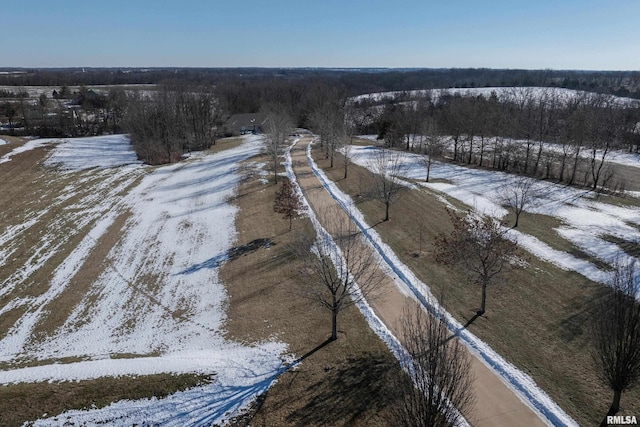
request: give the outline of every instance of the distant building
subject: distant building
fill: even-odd
[[[265,114],[259,113],[249,113],[245,114],[237,114],[233,115],[224,123],[224,130],[225,134],[235,135],[254,134],[263,133],[268,118]]]

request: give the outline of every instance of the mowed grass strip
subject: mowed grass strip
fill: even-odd
[[[40,321],[33,330],[33,334],[42,338],[51,336],[59,327],[63,326],[76,307],[86,296],[91,291],[91,286],[107,266],[105,261],[110,250],[118,241],[121,236],[123,227],[131,213],[125,212],[118,216],[103,236],[99,239],[82,266],[71,279],[69,285],[62,291],[60,295],[47,306],[47,315],[42,317]],[[86,317],[90,319],[91,313],[86,313]]]
[[[49,247],[58,246],[57,250],[50,260],[33,273],[29,279],[18,283],[12,282],[6,283],[14,289],[0,297],[0,305],[5,306],[16,298],[37,297],[47,290],[52,273],[55,268],[81,239],[80,233],[75,230],[72,219],[65,221],[64,205],[51,208],[52,201],[64,193],[66,188],[73,183],[73,175],[47,174],[42,164],[47,152],[45,147],[14,156],[11,161],[0,164],[0,180],[3,184],[3,190],[0,194],[0,230],[4,231],[10,228],[20,227],[26,218],[39,215],[38,222],[25,231],[18,233],[19,238],[9,242],[11,254],[0,269],[0,282],[5,282],[30,259],[32,264],[40,257],[50,254],[42,252],[38,254],[37,248],[44,244]],[[0,316],[0,337],[3,337],[18,319],[25,314],[26,307],[22,306]],[[41,241],[45,235],[52,237],[51,231],[58,241]]]
[[[592,282],[577,273],[564,271],[524,253],[523,257],[529,261],[527,267],[501,277],[498,283],[488,288],[487,312],[468,326],[471,331],[518,368],[527,373],[569,414],[581,425],[597,425],[606,413],[613,395],[598,379],[589,351],[589,337],[590,307],[609,290],[605,287]],[[437,296],[444,295],[444,306],[464,325],[472,318],[480,304],[480,289],[459,271],[437,264],[434,259],[434,242],[437,235],[451,232],[451,224],[444,204],[433,191],[407,190],[391,208],[389,221],[383,223],[384,205],[366,196],[366,188],[372,184],[371,174],[365,169],[351,164],[348,179],[342,179],[344,171],[339,167],[331,168],[317,147],[313,152],[317,163],[340,188],[354,199],[367,220],[400,258]],[[640,388],[622,395],[622,409],[625,414],[640,414]],[[519,231],[533,231],[541,240],[558,233],[528,223],[540,218],[523,216]],[[543,224],[554,225],[555,220],[541,217]]]
[[[252,342],[273,338],[288,343],[288,349],[298,357],[306,357],[298,367],[283,374],[247,415],[236,421],[235,425],[278,426],[322,426],[333,425],[368,426],[394,426],[389,407],[396,398],[390,386],[390,379],[402,374],[398,364],[382,341],[371,331],[363,316],[354,306],[338,315],[338,341],[326,343],[331,331],[330,313],[306,297],[314,285],[301,273],[302,265],[292,252],[292,248],[301,233],[313,231],[307,217],[295,219],[290,232],[288,220],[273,211],[275,195],[281,184],[275,185],[271,174],[267,185],[263,183],[260,175],[254,172],[243,181],[233,201],[240,209],[236,218],[237,238],[233,246],[242,247],[257,239],[269,239],[270,245],[234,258],[221,267],[220,278],[226,285],[229,296],[228,318],[225,328],[230,339]],[[251,159],[255,162],[269,162],[267,157]]]
[[[11,136],[7,135],[0,135],[0,139],[1,139],[8,143],[0,145],[0,157],[12,151],[14,148],[23,144],[29,140],[28,138]]]
[[[11,227],[20,227],[25,218],[38,218],[37,222],[18,234],[10,242],[12,253],[0,271],[0,281],[5,281],[14,288],[0,297],[0,304],[5,305],[17,299],[23,299],[23,305],[0,315],[0,337],[4,336],[20,317],[31,310],[28,300],[39,297],[48,291],[54,272],[85,237],[98,217],[79,226],[78,219],[84,219],[83,209],[94,209],[94,201],[100,194],[109,193],[109,189],[100,186],[109,175],[108,171],[83,171],[71,173],[60,173],[54,169],[43,166],[43,161],[50,146],[18,154],[9,162],[0,164],[0,177],[8,186],[10,194],[0,194],[0,201],[3,207],[0,222],[1,229],[6,230]],[[46,303],[31,337],[31,341],[42,341],[55,332],[56,328],[62,325],[77,303],[84,298],[92,282],[105,268],[103,261],[107,253],[117,241],[127,213],[125,211],[104,237],[97,242],[91,254],[69,284],[58,297]],[[27,279],[11,278],[14,273],[25,267],[32,269]],[[126,178],[115,179],[113,185],[121,184]],[[136,181],[129,183],[128,188],[134,186]]]

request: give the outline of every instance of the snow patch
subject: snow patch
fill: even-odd
[[[116,167],[126,165],[137,165],[141,164],[133,150],[128,136],[119,134],[93,137],[47,140],[46,141],[58,144],[44,164],[58,166],[65,170],[74,171],[96,167],[99,168],[105,168]]]
[[[76,411],[37,421],[34,425],[97,424],[134,424],[193,425],[222,423],[266,390],[286,367],[286,344],[272,341],[243,345],[224,339],[226,291],[218,276],[218,270],[232,246],[236,233],[234,220],[237,208],[228,203],[241,177],[239,163],[261,152],[265,144],[261,137],[247,136],[240,146],[213,154],[197,153],[181,163],[159,167],[150,172],[136,161],[125,148],[126,137],[119,136],[59,141],[48,162],[64,170],[92,168],[115,168],[89,171],[79,178],[80,184],[90,177],[104,177],[104,188],[109,189],[106,198],[101,192],[81,200],[73,210],[81,212],[91,226],[85,237],[55,271],[48,290],[38,297],[16,301],[29,308],[0,341],[0,359],[4,361],[78,358],[84,361],[66,364],[59,363],[0,371],[0,384],[49,381],[54,382],[87,380],[106,376],[143,375],[162,373],[200,373],[215,375],[213,384],[171,395],[167,398],[117,402],[105,408]],[[47,313],[47,305],[69,286],[71,280],[100,238],[119,215],[129,213],[121,238],[104,259],[105,268],[67,318],[53,333],[36,340],[30,335],[34,327]],[[11,283],[20,283],[35,271],[38,260],[23,267]],[[11,229],[0,235],[0,242],[19,238],[24,229]],[[42,254],[56,253],[55,238],[41,248]],[[35,140],[25,144],[24,150],[51,143],[53,140]],[[140,182],[123,197],[119,194],[141,176]],[[60,200],[67,200],[76,193],[72,185]],[[134,355],[130,359],[113,358],[120,354]]]

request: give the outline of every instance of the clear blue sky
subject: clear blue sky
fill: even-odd
[[[369,0],[171,0],[97,0],[0,0],[0,67],[56,67],[79,66],[145,67],[160,66],[223,67],[473,67],[541,69],[640,70],[640,0],[510,0]]]

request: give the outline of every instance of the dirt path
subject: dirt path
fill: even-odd
[[[471,425],[482,427],[521,426],[545,426],[544,422],[505,385],[500,378],[476,357],[472,355],[472,368],[475,376],[474,389],[476,404],[472,411],[464,414]],[[316,214],[319,221],[324,222],[320,214],[329,208],[338,204],[324,188],[313,172],[306,157],[306,148],[313,138],[305,137],[298,142],[291,152],[292,164],[297,180],[309,203]],[[416,303],[413,299],[406,297],[399,291],[391,277],[385,277],[382,284],[382,291],[383,297],[369,302],[377,314],[396,336],[400,336],[400,319],[404,308]],[[344,219],[349,220],[345,212]]]

